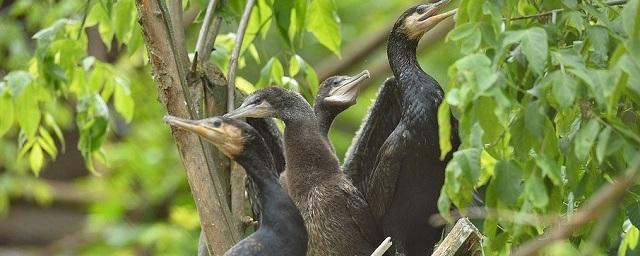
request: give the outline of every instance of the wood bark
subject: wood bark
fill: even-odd
[[[482,251],[481,247],[483,235],[478,230],[469,220],[468,218],[460,218],[449,233],[436,249],[432,255],[433,256],[452,256],[463,255],[478,256],[482,255]]]
[[[224,190],[220,179],[210,176],[210,168],[214,169],[206,155],[202,141],[195,135],[189,132],[172,128],[172,133],[175,140],[186,171],[188,181],[199,213],[201,224],[211,255],[221,255],[242,237],[235,228],[234,219],[230,211],[228,195]],[[185,90],[187,83],[187,78],[180,60],[181,56],[186,56],[186,53],[177,53],[180,49],[176,49],[172,30],[171,20],[162,0],[136,0],[139,22],[142,27],[145,43],[152,68],[154,80],[157,86],[159,100],[165,107],[168,114],[185,118],[193,118],[195,106],[186,103],[199,100],[185,97]]]

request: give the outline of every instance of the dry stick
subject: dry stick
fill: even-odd
[[[371,255],[372,256],[381,256],[389,249],[392,244],[391,239],[391,237],[387,237],[376,249]]]
[[[239,25],[236,35],[235,45],[232,51],[231,57],[229,65],[229,72],[227,77],[228,81],[228,85],[227,90],[228,90],[227,107],[228,111],[232,111],[235,107],[234,104],[235,94],[234,96],[235,88],[235,84],[238,60],[244,37],[248,23],[253,7],[255,3],[255,0],[248,0],[245,6]]]
[[[216,23],[214,21],[213,23],[215,8],[216,10],[219,0],[210,0],[208,5],[206,11],[202,27],[200,29],[196,45],[196,51],[199,56],[198,64],[200,66],[207,61],[211,50],[211,46],[207,47],[208,37],[209,32],[212,31],[211,26]]]
[[[227,201],[220,193],[219,181],[213,180],[209,173],[207,158],[204,153],[198,137],[189,132],[172,128],[172,132],[185,168],[190,187],[200,216],[201,224],[214,255],[221,255],[237,241],[241,238],[232,225],[233,221]],[[186,81],[176,60],[170,29],[172,26],[166,26],[166,16],[160,2],[151,0],[136,0],[136,5],[139,17],[139,21],[143,30],[144,40],[153,70],[155,83],[157,83],[158,97],[166,108],[168,113],[175,116],[190,116],[190,108],[184,105],[187,100],[182,86],[175,85]]]
[[[559,224],[543,234],[539,238],[530,240],[516,249],[512,255],[517,256],[522,256],[535,255],[546,246],[556,241],[568,238],[572,234],[583,225],[599,217],[603,211],[609,206],[622,199],[628,189],[633,186],[640,175],[640,159],[638,156],[635,162],[626,175],[617,178],[614,182],[607,185],[602,188],[588,200],[580,210],[573,215],[566,221]]]

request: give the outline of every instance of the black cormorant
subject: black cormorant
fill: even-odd
[[[425,32],[455,12],[451,12],[435,15],[448,0],[442,0],[436,3],[417,5],[404,12],[396,22],[389,36],[387,51],[389,62],[394,76],[385,83],[367,121],[360,131],[344,164],[344,169],[363,192],[384,235],[391,237],[396,255],[424,255],[429,253],[442,235],[442,228],[432,227],[428,222],[429,216],[437,213],[437,200],[444,181],[446,163],[450,159],[451,153],[443,162],[440,158],[437,112],[438,106],[442,102],[444,94],[442,89],[436,81],[422,70],[417,60],[416,49],[418,42]],[[455,149],[459,144],[457,133],[457,121],[452,118],[452,143]],[[383,119],[376,116],[380,114],[389,118]]]
[[[259,199],[262,209],[259,230],[239,242],[226,252],[225,255],[306,255],[307,249],[308,235],[301,215],[289,196],[284,192],[277,182],[276,169],[273,158],[264,140],[255,129],[246,123],[230,118],[216,117],[200,120],[189,120],[168,116],[164,119],[169,124],[192,132],[197,134],[213,144],[230,158],[240,164],[254,181],[259,192]]]
[[[340,171],[339,163],[327,142],[320,133],[318,122],[311,107],[300,94],[275,87],[268,87],[255,92],[247,97],[239,108],[225,115],[233,118],[248,117],[262,118],[267,117],[277,117],[285,122],[284,138],[288,191],[303,216],[309,235],[309,255],[369,255],[382,240],[378,233],[369,208],[361,193],[353,185],[344,173]]]

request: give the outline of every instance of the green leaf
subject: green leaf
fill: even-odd
[[[340,21],[336,12],[336,6],[334,0],[313,0],[309,8],[306,27],[318,40],[322,44],[338,56],[341,56],[340,51],[341,40],[340,27]]]
[[[276,27],[279,33],[286,43],[289,48],[292,48],[292,41],[288,34],[288,30],[290,25],[291,19],[291,10],[294,6],[294,0],[274,0],[273,11],[274,17],[276,21]]]
[[[558,186],[562,184],[561,175],[561,167],[552,159],[541,153],[534,153],[533,156],[538,167],[542,170],[543,174],[551,180],[554,184],[554,185]]]
[[[241,55],[245,52],[252,43],[257,35],[262,31],[269,29],[272,18],[272,12],[271,8],[268,3],[264,0],[258,0],[253,8],[246,30],[245,35],[241,49]]]
[[[563,72],[559,71],[555,71],[551,74],[553,83],[552,89],[552,93],[558,105],[562,108],[567,108],[572,106],[575,100],[578,88],[577,83],[573,77]]]
[[[440,150],[440,160],[443,160],[446,156],[452,149],[451,138],[451,125],[450,121],[451,119],[449,105],[446,101],[441,103],[438,109],[439,140]]]
[[[19,95],[26,86],[30,84],[33,78],[28,72],[24,71],[13,71],[8,74],[4,77],[4,81],[6,81],[5,85],[9,88],[11,95],[15,97]]]
[[[479,29],[478,23],[465,23],[459,26],[458,26],[447,35],[447,40],[451,40],[461,43],[460,51],[464,54],[470,54],[476,51],[480,47],[482,37],[480,27]]]
[[[279,85],[283,85],[284,69],[281,63],[278,59],[274,59],[273,62],[271,69],[271,79],[277,83]]]
[[[547,206],[549,202],[549,198],[547,192],[547,190],[542,179],[535,175],[531,175],[525,183],[525,187],[524,191],[528,199],[536,208],[543,209]]]
[[[472,88],[476,90],[478,93],[482,93],[490,89],[495,83],[498,77],[496,73],[491,70],[491,61],[485,54],[474,54],[463,57],[453,64],[454,70],[460,77],[464,77],[464,81]]]
[[[299,55],[295,54],[290,58],[289,65],[289,76],[293,77],[301,70],[301,66],[303,66],[305,65],[304,61]]]
[[[131,121],[133,117],[134,105],[134,101],[131,94],[129,87],[129,82],[121,77],[116,77],[116,83],[114,97],[114,105],[117,112],[121,114],[124,119],[128,122],[132,122]]]
[[[522,47],[523,52],[526,58],[529,63],[528,67],[534,72],[540,76],[545,69],[548,58],[548,45],[546,32],[543,28],[537,27],[533,27],[525,30],[511,31],[507,32],[503,42],[503,48],[514,43],[520,42]]]
[[[48,153],[51,158],[55,158],[57,155],[57,149],[55,143],[53,139],[47,130],[42,127],[40,127],[39,132],[40,137],[38,139],[38,144]]]
[[[565,18],[565,22],[566,26],[574,28],[578,33],[582,32],[585,28],[585,26],[584,22],[585,18],[583,18],[581,13],[577,11],[571,11],[564,14],[563,15],[564,20]]]
[[[516,202],[522,192],[522,172],[520,168],[515,164],[511,161],[501,161],[496,164],[495,168],[494,179],[491,183],[495,183],[495,195],[499,200],[499,201],[508,206],[513,206]]]
[[[628,217],[630,221],[636,228],[640,226],[640,202],[638,201],[634,201],[626,206],[625,209],[626,216]]]
[[[15,106],[15,115],[17,122],[27,137],[31,139],[35,137],[38,126],[41,118],[41,114],[38,103],[39,95],[42,92],[33,84],[25,87],[20,94],[16,97]]]
[[[612,129],[609,127],[605,127],[599,135],[598,138],[598,142],[596,148],[596,158],[599,164],[603,164],[602,163],[604,159],[607,155],[609,140],[611,136]]]
[[[35,143],[31,149],[29,158],[30,166],[33,172],[36,176],[38,176],[43,166],[44,157],[41,146],[37,143]]]
[[[545,116],[542,115],[540,106],[538,102],[532,102],[526,107],[525,114],[525,125],[530,134],[537,138],[537,139],[542,140],[544,136],[545,131],[544,126],[545,120]]]
[[[640,32],[640,15],[638,15],[640,12],[640,2],[637,0],[629,0],[622,10],[622,19],[624,26],[625,31],[632,37],[638,35]]]
[[[598,123],[595,119],[591,119],[584,125],[581,128],[578,132],[574,140],[574,148],[575,154],[578,159],[583,161],[586,160],[593,145],[600,129],[600,125]]]
[[[114,31],[117,39],[122,43],[127,43],[128,38],[132,29],[134,22],[134,12],[135,8],[133,0],[118,0],[113,4],[112,18],[111,18]]]
[[[10,94],[9,94],[8,90],[4,90],[0,86],[0,114],[0,129],[0,137],[2,137],[12,126],[14,122],[14,106],[13,101]]]
[[[442,216],[448,221],[452,221],[450,214],[451,204],[451,202],[444,189],[441,190],[441,192],[437,202],[438,209]]]
[[[577,7],[577,0],[562,0],[562,3],[568,8],[572,9],[576,9]]]

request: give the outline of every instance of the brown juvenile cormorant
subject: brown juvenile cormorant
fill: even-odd
[[[418,42],[425,32],[447,17],[451,16],[454,12],[435,15],[448,0],[443,0],[437,3],[414,6],[403,13],[396,22],[389,36],[387,51],[389,62],[394,76],[385,83],[365,125],[361,129],[344,165],[344,169],[363,192],[372,209],[372,213],[381,226],[383,234],[391,237],[396,255],[424,255],[430,252],[441,236],[442,228],[432,227],[427,221],[430,215],[437,213],[437,200],[444,181],[446,163],[450,159],[451,153],[443,162],[439,158],[440,154],[438,133],[437,110],[443,99],[443,90],[436,81],[422,70],[417,60],[416,49]],[[457,133],[457,122],[452,116],[452,143],[455,149],[459,144]],[[387,116],[389,120],[380,120],[379,114]]]
[[[333,122],[337,115],[356,103],[356,101],[362,82],[370,77],[370,73],[367,69],[355,76],[333,76],[326,79],[319,85],[319,88],[315,98],[313,109],[319,123],[321,134],[326,138]]]
[[[344,173],[340,171],[339,163],[327,142],[320,133],[318,122],[312,109],[300,94],[275,87],[269,87],[255,92],[247,97],[239,108],[226,115],[233,118],[247,117],[277,117],[285,122],[284,138],[287,179],[289,194],[302,214],[309,233],[309,255],[369,255],[382,239],[378,234],[368,206],[362,195],[353,185]]]
[[[164,119],[169,124],[192,132],[197,134],[213,144],[227,156],[240,164],[255,183],[259,192],[259,199],[262,207],[261,224],[257,231],[239,242],[226,252],[225,255],[306,255],[307,249],[308,235],[301,215],[289,196],[282,190],[277,181],[275,166],[274,162],[266,143],[256,130],[248,124],[238,120],[221,117],[216,117],[200,120],[189,120],[168,116]]]

